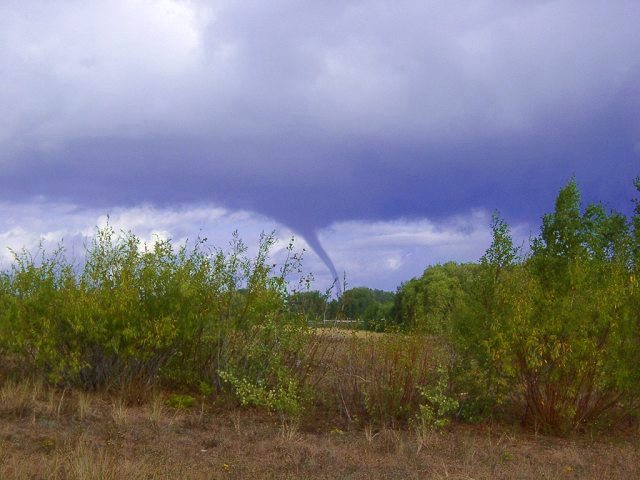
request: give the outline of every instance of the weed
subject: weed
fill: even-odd
[[[111,405],[111,418],[114,425],[118,428],[122,428],[126,426],[128,419],[128,411],[124,399],[120,398],[116,398]]]
[[[234,429],[237,435],[241,433],[241,415],[240,411],[236,410],[231,414]]]
[[[281,415],[280,434],[283,439],[287,441],[292,441],[299,437],[300,419],[296,417],[292,417],[285,415]]]
[[[385,334],[366,334],[360,335],[354,334],[338,336],[334,341],[335,347],[338,351],[333,358],[329,378],[331,382],[328,386],[337,396],[338,405],[350,421],[360,418],[380,426],[405,425],[417,412],[421,401],[420,388],[427,386],[432,375],[434,359],[437,358],[437,347],[429,345],[429,338],[421,335]]]
[[[161,396],[157,394],[153,396],[153,397],[148,407],[147,412],[147,419],[154,429],[158,429],[161,423],[164,413],[164,403]]]
[[[368,444],[370,445],[372,444],[374,440],[379,434],[378,432],[374,432],[374,428],[372,424],[367,424],[364,428],[364,432],[365,438]]]
[[[84,421],[93,416],[93,404],[91,395],[83,391],[79,391],[76,396],[77,417],[80,421]]]
[[[171,394],[167,399],[165,403],[170,407],[179,410],[186,410],[190,409],[194,405],[196,401],[195,397],[190,395],[178,394]]]

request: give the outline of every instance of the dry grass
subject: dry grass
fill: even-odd
[[[165,411],[164,400],[160,394],[155,394],[152,398],[148,406],[146,415],[150,425],[155,429],[159,429],[162,422],[162,420],[165,415]]]
[[[60,391],[53,389],[48,390],[46,395],[47,401],[45,405],[45,409],[46,415],[50,418],[54,418],[58,420],[63,412],[63,408],[65,405],[65,401],[67,393],[67,389]]]
[[[363,395],[377,395],[377,385],[404,378],[398,385],[399,401],[406,401],[405,386],[424,379],[433,369],[432,347],[408,343],[400,336],[328,331],[319,335],[330,353],[324,357],[320,388],[333,397],[326,404],[296,420],[256,411],[232,410],[204,402],[184,411],[165,406],[167,394],[151,390],[113,397],[104,394],[45,388],[40,381],[4,381],[0,387],[0,479],[175,479],[298,479],[537,479],[640,479],[640,431],[620,433],[617,437],[590,438],[586,436],[561,439],[536,435],[506,427],[455,425],[441,433],[413,428],[400,429],[371,418],[363,419]]]
[[[337,339],[354,338],[367,339],[376,338],[380,338],[384,336],[388,336],[390,334],[363,330],[356,330],[332,327],[318,327],[314,329],[318,334],[323,336]]]
[[[301,424],[283,426],[280,418],[255,411],[215,411],[210,404],[203,410],[198,406],[177,416],[163,405],[161,395],[152,396],[146,405],[127,405],[121,400],[95,395],[88,400],[76,392],[55,391],[51,394],[27,382],[5,385],[0,392],[3,401],[0,416],[0,478],[76,479],[165,478],[205,479],[218,478],[403,479],[407,478],[460,479],[615,479],[640,478],[640,441],[636,434],[595,440],[585,437],[562,439],[534,435],[502,428],[455,426],[448,431],[416,437],[413,431],[369,426],[365,430],[342,424],[318,428],[302,418]]]
[[[439,361],[438,356],[443,348],[431,337],[415,335],[390,334],[332,329],[321,329],[319,333],[320,339],[329,347],[325,349],[329,352],[324,363],[324,377],[317,387],[328,406],[340,412],[345,421],[364,424],[372,422],[381,426],[396,426],[407,423],[421,400],[418,387],[423,387],[434,379],[435,368]]]
[[[128,419],[128,410],[124,398],[119,397],[111,401],[111,419],[114,425],[118,428],[123,428],[126,426]]]
[[[26,380],[22,381],[9,380],[4,383],[0,389],[0,413],[5,414],[10,414],[18,416],[24,416],[36,410],[37,400],[40,394],[40,385],[31,381]]]
[[[94,416],[94,411],[93,398],[91,394],[82,391],[78,391],[75,398],[76,400],[76,414],[78,420],[83,421],[88,419]]]

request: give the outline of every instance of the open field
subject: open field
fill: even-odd
[[[165,478],[348,478],[523,479],[628,479],[640,477],[640,442],[634,432],[625,432],[616,437],[600,437],[596,440],[583,436],[564,439],[535,435],[504,427],[455,425],[443,431],[419,438],[409,429],[402,430],[363,428],[329,419],[304,419],[297,429],[283,424],[277,416],[253,410],[238,410],[197,403],[189,409],[175,409],[166,405],[166,394],[149,394],[137,399],[72,391],[48,390],[32,382],[8,383],[2,387],[0,409],[0,478],[74,479]]]
[[[203,247],[173,247],[170,241],[158,242],[148,251],[132,233],[118,237],[112,228],[98,230],[81,273],[58,252],[37,261],[26,251],[16,256],[14,265],[0,276],[0,480],[7,478],[456,478],[460,479],[499,478],[640,478],[640,376],[639,293],[633,265],[640,265],[624,227],[620,254],[590,256],[598,244],[580,246],[583,252],[569,259],[553,250],[507,265],[501,259],[516,258],[506,223],[494,218],[494,240],[485,260],[473,267],[452,264],[431,270],[434,281],[407,293],[402,323],[383,325],[385,334],[311,327],[288,288],[286,273],[298,268],[295,259],[278,273],[268,257],[275,238],[263,236],[256,259],[249,258],[241,241],[236,236],[229,252],[206,253]],[[426,302],[433,297],[442,300],[436,310]]]
[[[395,426],[393,413],[417,400],[414,385],[432,372],[439,348],[437,338],[331,330],[320,331],[316,345],[324,366],[316,371],[319,397],[298,422],[263,409],[237,409],[229,397],[192,395],[193,405],[178,405],[170,400],[177,392],[152,388],[131,387],[125,391],[89,392],[76,388],[64,389],[49,387],[41,380],[18,379],[8,370],[3,372],[0,384],[0,479],[118,479],[185,478],[189,479],[234,478],[463,479],[640,479],[640,438],[636,426],[593,437],[586,433],[562,438],[535,434],[530,427],[523,429],[516,424],[454,424],[440,430],[417,431],[410,419]]]

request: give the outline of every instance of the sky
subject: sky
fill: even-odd
[[[10,250],[60,242],[81,256],[82,245],[109,216],[111,225],[136,233],[151,243],[158,236],[181,242],[201,236],[224,248],[236,228],[248,244],[255,245],[261,231],[274,231],[282,240],[273,255],[278,258],[291,235],[306,251],[305,267],[315,275],[318,289],[328,285],[336,273],[349,284],[392,289],[438,261],[476,261],[490,244],[489,218],[496,209],[511,224],[518,243],[537,233],[541,215],[551,210],[558,190],[574,176],[586,201],[599,201],[628,213],[634,193],[632,179],[640,173],[640,5],[637,0],[598,1],[400,0],[249,1],[117,0],[87,1],[1,0],[0,13],[0,266],[11,263]]]

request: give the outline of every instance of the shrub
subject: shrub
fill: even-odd
[[[477,278],[476,293],[465,307],[459,310],[454,340],[461,357],[460,388],[470,390],[472,401],[482,400],[478,392],[485,391],[485,404],[503,405],[510,401],[523,402],[525,419],[553,432],[563,433],[595,421],[619,405],[633,401],[640,392],[640,376],[636,366],[640,360],[640,324],[636,306],[638,290],[635,274],[639,265],[633,255],[633,236],[626,218],[615,212],[607,213],[601,205],[590,205],[581,213],[579,194],[575,182],[571,182],[559,193],[554,213],[544,216],[540,237],[533,239],[530,255],[520,257],[512,244],[507,224],[495,217],[493,225],[493,243],[482,260],[482,274]],[[472,378],[464,375],[464,368],[480,374]]]
[[[431,385],[422,387],[420,389],[422,399],[419,406],[419,410],[416,419],[417,428],[423,432],[440,429],[448,425],[452,417],[459,407],[459,401],[451,395],[449,383],[449,372],[447,368],[441,365],[437,368],[435,378]]]
[[[194,405],[196,401],[195,397],[189,395],[173,394],[167,398],[166,403],[168,406],[173,408],[177,410],[187,410]]]
[[[397,323],[402,325],[404,329],[433,335],[446,336],[450,334],[453,322],[453,314],[457,306],[464,301],[469,290],[469,286],[477,272],[477,264],[458,264],[453,261],[427,267],[421,277],[410,280],[400,287],[396,296],[394,308]]]
[[[256,257],[249,258],[246,247],[235,233],[228,252],[208,249],[204,240],[176,247],[168,240],[158,240],[151,246],[145,245],[132,233],[116,235],[111,226],[99,229],[87,248],[83,266],[77,267],[66,261],[62,247],[49,256],[41,247],[35,258],[25,251],[17,253],[11,270],[0,275],[0,347],[26,368],[39,372],[55,383],[75,384],[87,388],[110,388],[163,382],[194,389],[201,385],[213,385],[218,393],[241,394],[232,378],[238,379],[254,391],[285,392],[291,398],[301,398],[309,366],[309,356],[303,347],[309,333],[303,318],[290,312],[287,307],[288,275],[299,272],[300,258],[289,244],[289,256],[278,272],[268,259],[275,241],[273,235],[262,235]]]
[[[350,420],[364,420],[382,426],[395,426],[406,425],[416,414],[423,399],[421,389],[430,387],[435,380],[434,369],[443,353],[437,344],[430,338],[423,335],[394,333],[376,334],[372,333],[337,333],[333,338],[336,352],[327,378],[333,382],[328,385],[329,393],[335,395],[335,402]]]

